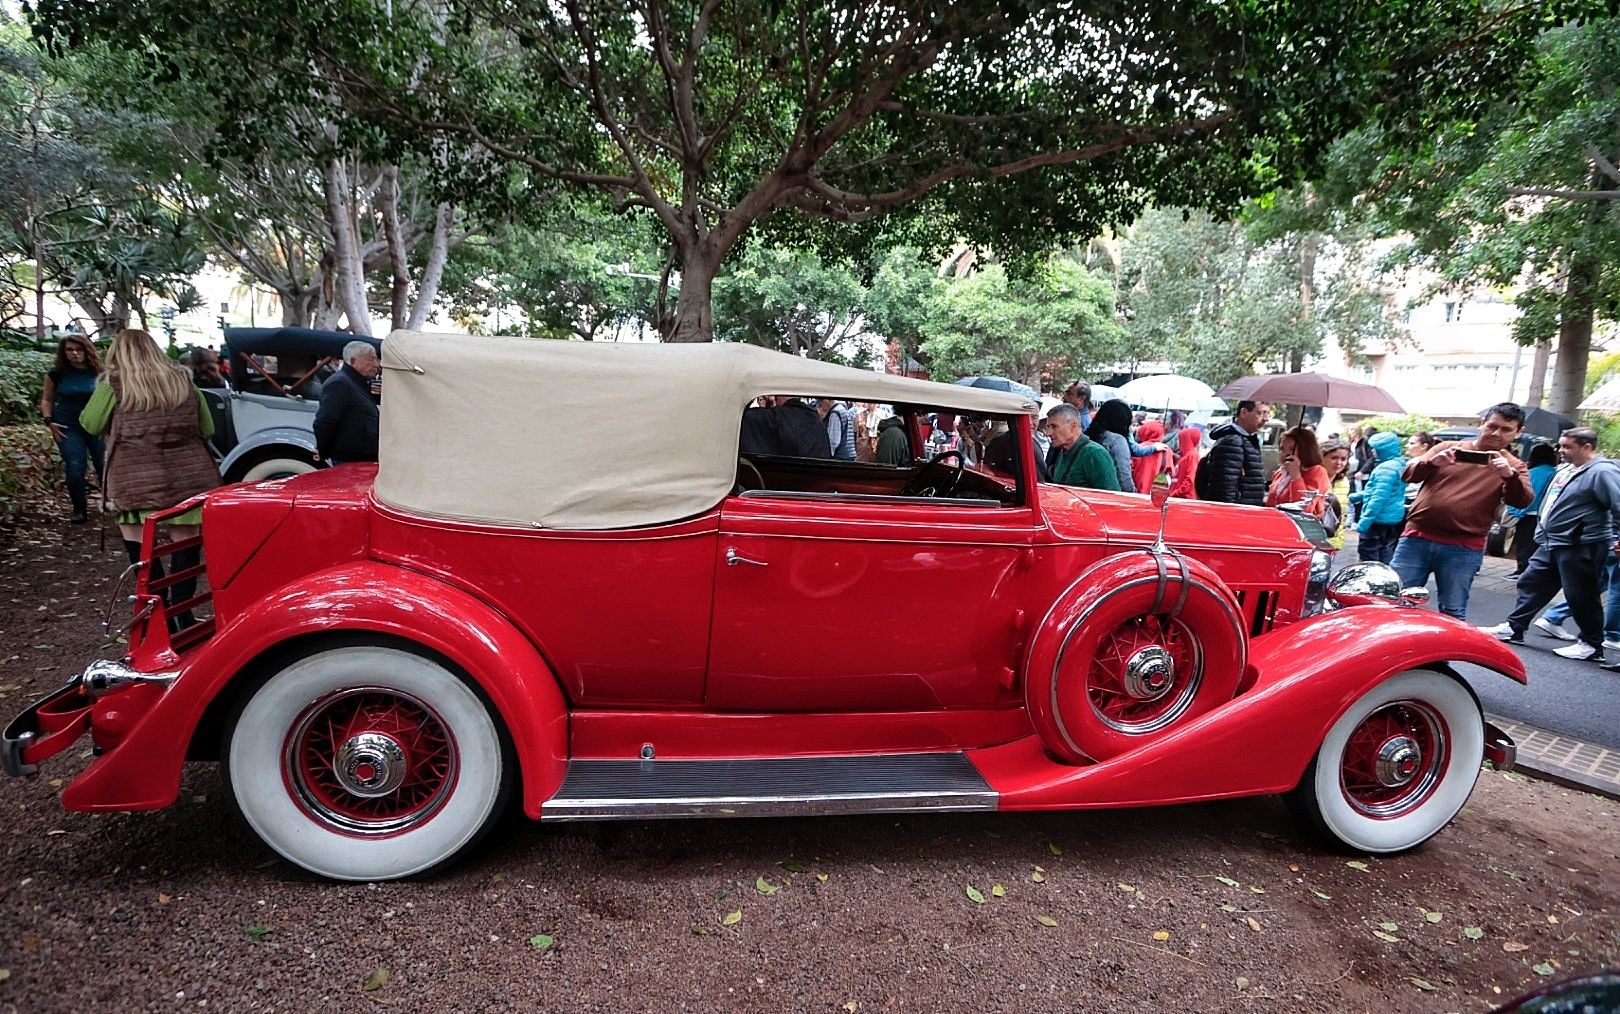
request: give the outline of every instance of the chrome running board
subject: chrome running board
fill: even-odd
[[[997,795],[962,753],[911,754],[724,760],[574,760],[557,795],[542,805],[542,820],[650,819],[655,818],[993,810],[997,808]]]

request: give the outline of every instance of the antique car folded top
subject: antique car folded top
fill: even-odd
[[[375,880],[420,874],[462,855],[514,804],[540,821],[827,813],[1101,808],[1278,794],[1331,843],[1372,854],[1409,850],[1441,830],[1466,802],[1485,759],[1510,765],[1514,745],[1490,725],[1453,663],[1469,662],[1524,682],[1522,662],[1502,643],[1425,608],[1380,564],[1333,570],[1314,520],[1280,511],[1085,490],[1035,482],[1034,403],[1013,394],[893,377],[736,345],[622,345],[394,332],[385,343],[381,462],[220,488],[201,497],[203,562],[174,574],[135,565],[125,654],[99,661],[11,722],[1,743],[8,772],[27,775],[88,732],[97,756],[61,793],[69,810],[147,810],[175,802],[185,760],[218,760],[236,807],[271,850],[330,879]],[[957,451],[903,465],[796,456],[755,438],[810,405],[759,406],[765,396],[831,397],[891,406],[915,455],[928,413],[983,418],[1004,434],[1003,472],[967,467]],[[197,544],[162,542],[155,517],[145,527],[145,561]],[[202,591],[175,602],[174,585],[202,576]]]

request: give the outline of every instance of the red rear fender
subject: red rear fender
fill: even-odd
[[[189,741],[207,709],[238,679],[251,679],[282,650],[323,635],[371,632],[408,641],[433,651],[467,673],[485,692],[511,735],[520,765],[526,812],[538,818],[540,803],[554,794],[566,771],[568,713],[558,682],[536,647],[492,607],[471,595],[413,571],[372,562],[358,562],[309,575],[257,601],[190,657],[178,680],[117,749],[105,755],[69,786],[63,802],[73,809],[147,809],[170,804],[178,793],[180,769]]]

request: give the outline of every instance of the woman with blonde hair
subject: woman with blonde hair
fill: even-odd
[[[81,415],[80,422],[90,434],[109,433],[104,492],[118,510],[118,523],[131,563],[140,561],[142,525],[147,515],[172,506],[219,485],[219,472],[205,442],[213,433],[212,418],[202,394],[193,385],[190,372],[167,357],[147,331],[126,328],[117,334],[109,351],[107,372]],[[165,522],[171,540],[180,541],[196,535],[202,518],[200,507]],[[172,607],[192,597],[197,583],[194,577],[170,586],[165,597]],[[201,552],[194,548],[173,553],[172,564],[178,572],[198,565]],[[148,576],[154,581],[164,575],[155,559]],[[192,622],[187,610],[174,618],[181,627]]]
[[[72,511],[70,523],[81,524],[88,520],[87,468],[92,461],[99,480],[103,465],[103,442],[80,426],[79,416],[90,400],[102,372],[100,357],[91,339],[84,334],[72,333],[63,336],[58,343],[54,365],[46,374],[40,406],[43,420],[50,429],[64,463]]]

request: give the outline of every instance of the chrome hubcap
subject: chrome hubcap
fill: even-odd
[[[1375,769],[1378,782],[1387,788],[1398,788],[1409,784],[1422,767],[1423,760],[1420,746],[1412,737],[1398,736],[1389,740],[1380,748]]]
[[[1170,653],[1160,646],[1153,645],[1141,649],[1133,654],[1126,663],[1123,682],[1125,691],[1129,696],[1138,700],[1151,702],[1162,698],[1174,684],[1174,663]]]
[[[381,733],[369,732],[353,736],[342,743],[336,751],[333,764],[333,772],[341,786],[351,794],[364,798],[377,798],[393,792],[404,782],[408,767],[404,749],[392,738]]]

